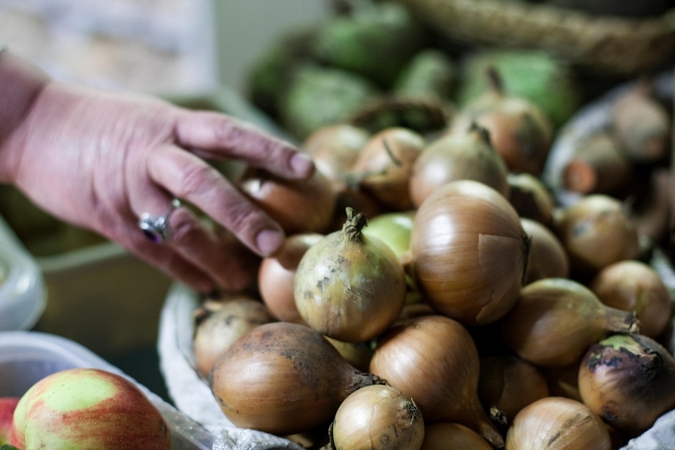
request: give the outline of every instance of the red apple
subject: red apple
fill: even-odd
[[[10,443],[11,430],[12,428],[13,414],[20,398],[10,397],[0,397],[0,445],[6,444]]]
[[[132,383],[119,375],[96,369],[69,369],[48,376],[31,387],[21,398],[14,413],[11,443],[21,449],[30,450],[39,449],[62,450],[69,449],[94,450],[131,449],[166,450],[170,449],[170,433],[162,415],[144,394]]]

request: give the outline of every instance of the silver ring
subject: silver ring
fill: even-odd
[[[143,233],[148,239],[157,244],[166,242],[172,235],[171,229],[168,223],[168,219],[172,212],[181,206],[181,202],[177,199],[173,199],[171,203],[171,207],[168,212],[161,216],[155,216],[148,213],[143,213],[140,218],[138,224],[139,227]]]

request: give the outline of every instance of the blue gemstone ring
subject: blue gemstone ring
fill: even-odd
[[[181,202],[177,199],[173,199],[171,205],[171,209],[165,214],[161,216],[155,216],[148,213],[143,213],[140,218],[138,224],[139,227],[143,233],[148,239],[157,244],[163,243],[170,239],[172,233],[168,223],[169,217],[173,211],[181,206]]]

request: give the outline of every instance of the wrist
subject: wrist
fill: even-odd
[[[19,130],[25,125],[25,120],[39,95],[51,79],[47,74],[33,64],[12,53],[8,48],[0,52],[0,96],[3,100],[0,109],[0,183],[13,183],[21,157],[21,142]]]

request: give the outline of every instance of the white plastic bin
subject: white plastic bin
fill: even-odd
[[[34,326],[45,309],[46,299],[43,278],[40,270],[36,263],[23,246],[6,223],[0,217],[0,272],[2,279],[0,286],[0,331],[19,330],[27,330]]]
[[[21,397],[33,384],[53,373],[72,368],[96,368],[124,375],[121,371],[80,345],[67,339],[44,333],[21,331],[12,331],[8,332],[0,332],[0,397],[5,396]],[[163,415],[172,433],[172,450],[212,450],[214,439],[212,435],[143,386],[126,376],[143,391]]]

